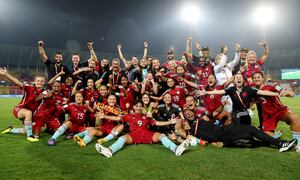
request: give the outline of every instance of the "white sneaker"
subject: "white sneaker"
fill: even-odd
[[[295,147],[295,151],[299,154],[300,154],[300,145],[298,145]]]
[[[185,140],[178,146],[177,147],[175,151],[175,155],[177,156],[180,156],[188,147],[190,143],[189,140]]]
[[[287,142],[282,143],[281,148],[280,147],[279,152],[283,152],[288,150],[293,147],[295,147],[296,143],[297,145],[297,140],[295,139],[292,140]]]
[[[111,158],[113,154],[112,153],[110,149],[105,147],[98,143],[97,144],[96,142],[95,147],[98,152],[106,157],[110,158],[110,156]]]

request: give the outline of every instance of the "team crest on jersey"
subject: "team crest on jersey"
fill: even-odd
[[[144,116],[141,118],[146,119],[146,117]]]
[[[180,94],[180,92],[178,91],[176,91],[176,94]]]
[[[210,98],[214,98],[214,95],[210,95]]]

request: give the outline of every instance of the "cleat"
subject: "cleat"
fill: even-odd
[[[98,139],[98,143],[101,144],[102,144],[106,141],[105,138],[100,138],[102,139]]]
[[[181,156],[181,155],[188,147],[190,143],[189,140],[187,140],[183,141],[179,146],[178,145],[175,151],[175,155],[177,156]]]
[[[216,147],[221,148],[225,145],[224,144],[223,142],[212,142],[211,144]]]
[[[33,135],[30,136],[29,137],[28,135],[27,140],[31,142],[35,142],[39,141],[39,139],[34,137]]]
[[[56,140],[52,138],[48,141],[48,146],[52,146],[56,145]]]
[[[12,124],[11,126],[7,127],[6,129],[2,130],[0,134],[5,134],[10,133],[10,132],[13,128]]]
[[[98,143],[96,143],[95,146],[96,150],[101,154],[108,158],[112,157],[113,154],[112,153],[110,149],[105,147]]]
[[[292,148],[293,147],[295,147],[297,143],[297,141],[298,140],[294,139],[293,140],[285,142],[281,142],[281,146],[279,150],[279,152],[284,152]]]
[[[83,138],[82,140],[79,136],[75,135],[73,138],[74,142],[75,142],[81,147],[86,147],[86,145],[84,141],[83,142]]]

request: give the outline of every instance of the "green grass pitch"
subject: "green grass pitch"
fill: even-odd
[[[292,151],[284,153],[279,153],[277,148],[263,147],[252,149],[242,148],[216,148],[211,146],[203,147],[190,147],[181,157],[177,157],[170,151],[159,144],[153,145],[131,145],[124,148],[109,159],[98,154],[94,148],[95,139],[85,148],[81,148],[71,140],[59,139],[57,146],[51,147],[47,147],[47,142],[50,136],[47,134],[43,134],[39,142],[33,143],[26,141],[24,135],[18,135],[6,134],[0,136],[0,179],[105,179],[290,179],[300,179],[300,155]],[[0,98],[0,129],[4,129],[9,125],[20,127],[21,123],[12,116],[12,109],[19,99],[12,99]],[[293,98],[282,98],[283,102],[287,105],[300,116],[300,97]],[[283,138],[290,139],[289,127],[285,123],[280,123],[278,129],[284,129],[286,133]],[[257,125],[257,117],[253,120],[253,124]],[[106,142],[105,147],[113,143],[111,142]]]

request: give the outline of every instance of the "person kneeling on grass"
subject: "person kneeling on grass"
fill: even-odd
[[[187,140],[184,141],[179,145],[174,144],[170,139],[168,139],[166,135],[157,132],[153,132],[148,129],[149,124],[160,126],[170,125],[171,124],[175,124],[177,120],[174,118],[167,122],[158,121],[145,117],[147,116],[142,114],[142,106],[141,102],[137,102],[134,107],[135,114],[129,114],[122,117],[108,116],[101,113],[101,118],[110,119],[116,121],[121,121],[129,124],[130,129],[130,133],[122,136],[113,144],[108,148],[105,147],[98,143],[96,143],[95,147],[98,152],[103,155],[107,157],[112,157],[113,153],[114,153],[121,149],[125,143],[128,144],[148,144],[162,142],[163,145],[175,153],[176,156],[180,156],[187,148],[189,145],[189,141]]]
[[[11,81],[24,91],[23,96],[21,102],[14,107],[13,113],[16,118],[20,119],[23,123],[23,128],[14,128],[10,126],[2,131],[0,133],[1,134],[11,133],[16,134],[22,134],[26,133],[27,135],[27,140],[31,142],[35,142],[39,141],[39,139],[33,136],[32,129],[32,119],[33,113],[38,107],[40,103],[41,102],[35,101],[35,99],[39,94],[43,92],[43,87],[45,84],[45,77],[41,75],[39,75],[35,76],[34,81],[34,85],[25,84],[19,80],[12,76],[7,72],[6,68],[1,68],[0,66],[0,75],[5,77]]]

